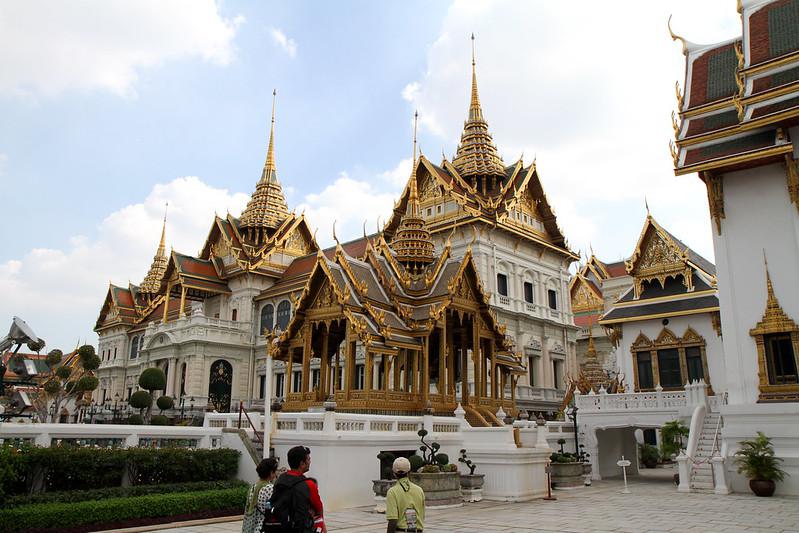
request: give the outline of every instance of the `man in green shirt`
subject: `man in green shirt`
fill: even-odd
[[[418,533],[423,531],[425,512],[425,496],[423,490],[418,485],[411,483],[407,476],[411,468],[409,460],[403,457],[398,457],[393,464],[393,471],[398,481],[387,493],[386,504],[387,533],[402,532]]]

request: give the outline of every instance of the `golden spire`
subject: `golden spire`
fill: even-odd
[[[396,253],[396,258],[400,263],[404,264],[409,271],[415,272],[434,261],[434,246],[431,236],[421,215],[418,196],[416,170],[416,136],[418,120],[418,111],[414,116],[413,155],[412,169],[409,184],[409,194],[406,212],[401,221],[391,246]]]
[[[267,154],[261,177],[252,196],[240,218],[240,227],[249,229],[246,236],[257,244],[265,239],[264,230],[275,230],[289,215],[288,207],[277,174],[274,152],[274,138],[276,90],[274,90],[270,134]]]
[[[607,377],[600,366],[592,332],[593,322],[589,320],[588,331],[588,345],[584,363],[581,370],[586,379],[593,389],[598,390],[601,386],[606,384]]]
[[[266,159],[263,171],[264,175],[270,176],[274,175],[276,180],[276,168],[274,154],[274,138],[275,116],[276,89],[273,89],[273,98],[271,120],[270,134]]]
[[[481,109],[477,85],[474,35],[472,33],[472,80],[471,97],[468,118],[464,125],[464,130],[454,159],[453,164],[462,177],[493,176],[504,176],[505,170],[501,159],[498,154]]]
[[[159,291],[162,279],[167,267],[168,260],[165,251],[165,231],[168,207],[168,201],[165,209],[160,242],[156,253],[154,257],[149,270],[141,284],[140,289],[142,293],[153,295]]]

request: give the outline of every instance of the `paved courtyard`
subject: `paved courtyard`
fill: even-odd
[[[722,496],[711,494],[679,494],[670,482],[649,479],[630,481],[631,494],[621,494],[622,482],[616,480],[597,482],[591,487],[568,491],[555,491],[557,502],[537,501],[522,503],[481,502],[458,508],[428,512],[426,532],[433,533],[498,532],[560,532],[583,533],[618,532],[740,532],[799,533],[799,498],[778,497],[757,498],[749,494]],[[385,530],[384,516],[370,512],[369,507],[329,513],[327,514],[328,532],[377,533]],[[240,531],[241,521],[198,526],[163,529],[163,533],[228,533]]]

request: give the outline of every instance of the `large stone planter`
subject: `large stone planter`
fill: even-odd
[[[477,502],[482,500],[482,490],[485,474],[460,474],[460,484],[462,496],[464,502]]]
[[[439,508],[458,507],[463,505],[460,480],[460,474],[456,472],[426,473],[416,473],[410,473],[410,480],[421,487],[425,494],[425,498],[426,508]]]
[[[584,485],[583,468],[583,463],[579,462],[571,463],[550,463],[551,473],[551,479],[553,488],[563,489],[579,487]]]
[[[394,479],[391,480],[381,479],[379,480],[373,480],[373,488],[375,504],[374,511],[378,513],[386,513],[386,498],[388,490],[398,481]]]

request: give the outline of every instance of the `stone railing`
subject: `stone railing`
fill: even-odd
[[[612,394],[608,394],[601,388],[598,394],[592,391],[587,394],[574,393],[577,406],[581,413],[638,410],[674,410],[687,406],[686,395],[684,391],[665,392],[661,389],[653,392],[647,392]]]
[[[149,347],[152,339],[163,333],[170,335],[173,341],[177,341],[201,338],[212,341],[219,342],[229,341],[244,344],[249,343],[252,327],[252,323],[248,321],[233,321],[208,317],[201,315],[185,315],[179,318],[165,322],[151,322],[148,326],[146,332],[146,343]]]
[[[340,413],[333,411],[327,412],[277,413],[276,427],[278,435],[293,432],[333,432],[346,434],[363,433],[386,435],[400,435],[415,434],[421,429],[426,429],[432,433],[458,434],[461,430],[461,422],[458,418],[433,416],[405,416]]]
[[[45,447],[65,444],[81,446],[116,447],[160,447],[171,446],[195,448],[216,448],[222,446],[222,429],[213,427],[157,426],[104,424],[34,424],[0,423],[0,441],[26,442]]]
[[[516,400],[533,400],[557,402],[562,401],[565,395],[565,391],[560,389],[537,387],[533,387],[526,385],[517,385],[516,396]],[[506,397],[510,398],[509,389],[507,389]]]

